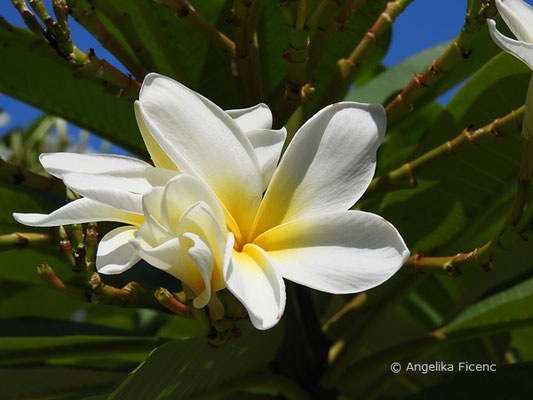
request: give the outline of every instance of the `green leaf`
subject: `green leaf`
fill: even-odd
[[[103,85],[75,77],[67,62],[56,54],[48,44],[28,31],[14,27],[7,29],[5,25],[0,25],[0,82],[0,91],[33,105],[55,115],[60,116],[92,132],[137,154],[145,155],[146,151],[135,121],[132,102],[118,98],[115,93],[106,92]]]
[[[195,338],[182,341],[173,341],[162,346],[155,350],[146,361],[129,376],[110,396],[110,400],[138,398],[149,399],[170,399],[177,400],[200,394],[224,382],[251,375],[264,370],[267,364],[272,360],[281,340],[282,328],[278,327],[267,331],[258,331],[250,328],[243,330],[242,336],[230,341],[219,348],[215,349],[209,347],[205,338]]]
[[[95,369],[66,367],[58,366],[25,366],[21,367],[0,368],[0,398],[7,400],[16,399],[48,399],[81,393],[91,393],[109,388],[124,378],[126,372],[101,370]]]
[[[444,327],[443,331],[447,333],[461,330],[472,329],[479,329],[486,327],[510,324],[533,322],[533,278],[521,283],[513,287],[478,302],[467,309],[451,322]]]

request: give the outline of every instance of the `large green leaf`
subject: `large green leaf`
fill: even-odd
[[[200,394],[227,381],[253,375],[258,372],[264,371],[268,363],[272,360],[281,340],[282,326],[266,331],[259,331],[248,328],[243,330],[242,336],[225,344],[219,348],[215,349],[209,347],[205,338],[197,338],[180,341],[174,341],[164,345],[155,350],[146,361],[129,376],[110,396],[110,400],[138,398],[149,399],[172,399],[177,400]]]

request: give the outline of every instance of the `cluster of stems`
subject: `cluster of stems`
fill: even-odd
[[[12,0],[13,4],[30,30],[41,39],[46,40],[59,56],[72,68],[74,75],[96,82],[115,92],[117,96],[129,99],[137,99],[140,87],[140,83],[130,76],[125,74],[105,60],[97,57],[92,49],[85,53],[75,45],[71,37],[68,16],[71,11],[66,0],[53,0],[53,10],[56,20],[49,14],[42,0],[28,0],[33,12],[29,9],[25,0]],[[91,17],[89,12],[84,12],[76,5],[74,9],[77,15],[81,17],[85,24],[98,33],[101,39],[105,41],[106,45],[112,46],[118,42],[106,34],[105,28],[96,17]]]
[[[218,346],[241,334],[235,322],[246,317],[246,311],[240,302],[226,290],[213,294],[206,308],[198,309],[193,306],[192,301],[196,296],[189,288],[183,285],[183,291],[174,293],[163,287],[151,289],[138,282],[132,281],[120,288],[106,283],[96,269],[96,257],[99,235],[96,223],[88,223],[85,227],[81,224],[62,226],[45,233],[35,232],[17,232],[0,235],[0,251],[32,247],[51,248],[59,244],[59,249],[75,275],[74,279],[67,282],[61,279],[46,261],[37,267],[38,274],[47,285],[69,296],[96,304],[102,304],[136,308],[148,308],[170,312],[179,316],[196,320],[201,330],[208,338],[211,345]]]

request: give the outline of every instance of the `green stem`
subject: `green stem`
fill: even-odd
[[[131,282],[127,284],[122,288],[116,288],[110,285],[105,284],[101,279],[98,273],[94,272],[88,283],[88,287],[90,291],[91,299],[91,303],[101,303],[111,305],[117,305],[122,307],[143,308],[150,308],[161,309],[160,305],[155,298],[152,293],[142,288],[141,285],[136,282]]]
[[[396,190],[417,187],[417,173],[429,165],[443,157],[453,154],[459,149],[467,145],[475,145],[482,141],[521,131],[521,121],[524,114],[524,105],[501,118],[496,119],[492,122],[483,127],[473,131],[469,128],[465,128],[461,134],[394,170],[373,179],[365,195],[365,199],[367,199]]]
[[[450,276],[458,276],[463,271],[475,267],[480,267],[486,271],[492,269],[492,259],[501,249],[493,246],[492,240],[486,244],[467,253],[462,253],[452,256],[430,257],[425,257],[418,253],[410,257],[403,266],[405,268],[412,268],[421,272],[435,272],[444,273]]]
[[[223,54],[231,58],[235,57],[235,43],[225,35],[213,26],[202,17],[187,0],[161,0],[161,3],[176,13],[177,17],[186,21],[190,24],[192,28],[202,35],[212,46]]]
[[[39,247],[43,246],[46,247],[55,245],[57,236],[55,232],[52,229],[49,233],[27,232],[16,232],[0,235],[0,251],[15,249],[21,249],[29,247]]]
[[[37,267],[37,271],[39,276],[46,284],[59,291],[69,296],[74,297],[80,299],[85,299],[86,297],[84,292],[79,289],[69,285],[64,282],[58,277],[50,266],[45,262]]]
[[[42,37],[44,32],[41,26],[37,20],[32,12],[28,8],[25,0],[12,0],[12,4],[17,10],[20,14],[25,24],[30,30],[32,32],[38,36],[38,37]]]
[[[68,7],[68,12],[93,36],[99,41],[101,45],[105,48],[117,58],[137,79],[142,79],[149,72],[144,66],[140,64],[134,56],[125,48],[121,44],[107,29],[100,19],[98,15],[94,10],[90,10],[86,8],[77,0],[66,0]],[[64,2],[65,0],[56,0],[53,2]]]
[[[161,287],[156,290],[154,294],[155,297],[160,304],[172,312],[178,315],[185,317],[190,317],[191,315],[189,307],[182,303],[172,294],[166,289]]]
[[[469,0],[465,23],[462,28],[460,33],[450,44],[443,54],[436,58],[422,74],[414,74],[405,88],[386,107],[388,122],[391,123],[402,116],[412,111],[415,107],[416,101],[452,69],[470,55],[472,51],[471,44],[476,35],[486,24],[487,18],[492,18],[497,12],[495,1],[491,0],[486,1],[476,0]]]

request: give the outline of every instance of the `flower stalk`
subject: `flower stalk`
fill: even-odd
[[[154,295],[158,302],[167,309],[175,314],[185,317],[190,317],[191,315],[190,311],[188,306],[184,304],[177,299],[174,294],[170,293],[166,288],[160,287],[155,291]]]
[[[471,43],[478,33],[486,24],[486,20],[496,15],[497,11],[494,0],[469,0],[468,5],[465,22],[458,36],[452,41],[443,54],[436,58],[424,72],[420,74],[414,74],[406,87],[386,106],[387,116],[390,124],[402,116],[414,110],[416,101],[458,64],[469,57],[472,51]]]
[[[37,267],[37,272],[39,276],[46,284],[59,291],[69,296],[74,297],[81,299],[85,299],[85,293],[81,290],[65,283],[57,276],[52,268],[48,263],[44,262]]]

